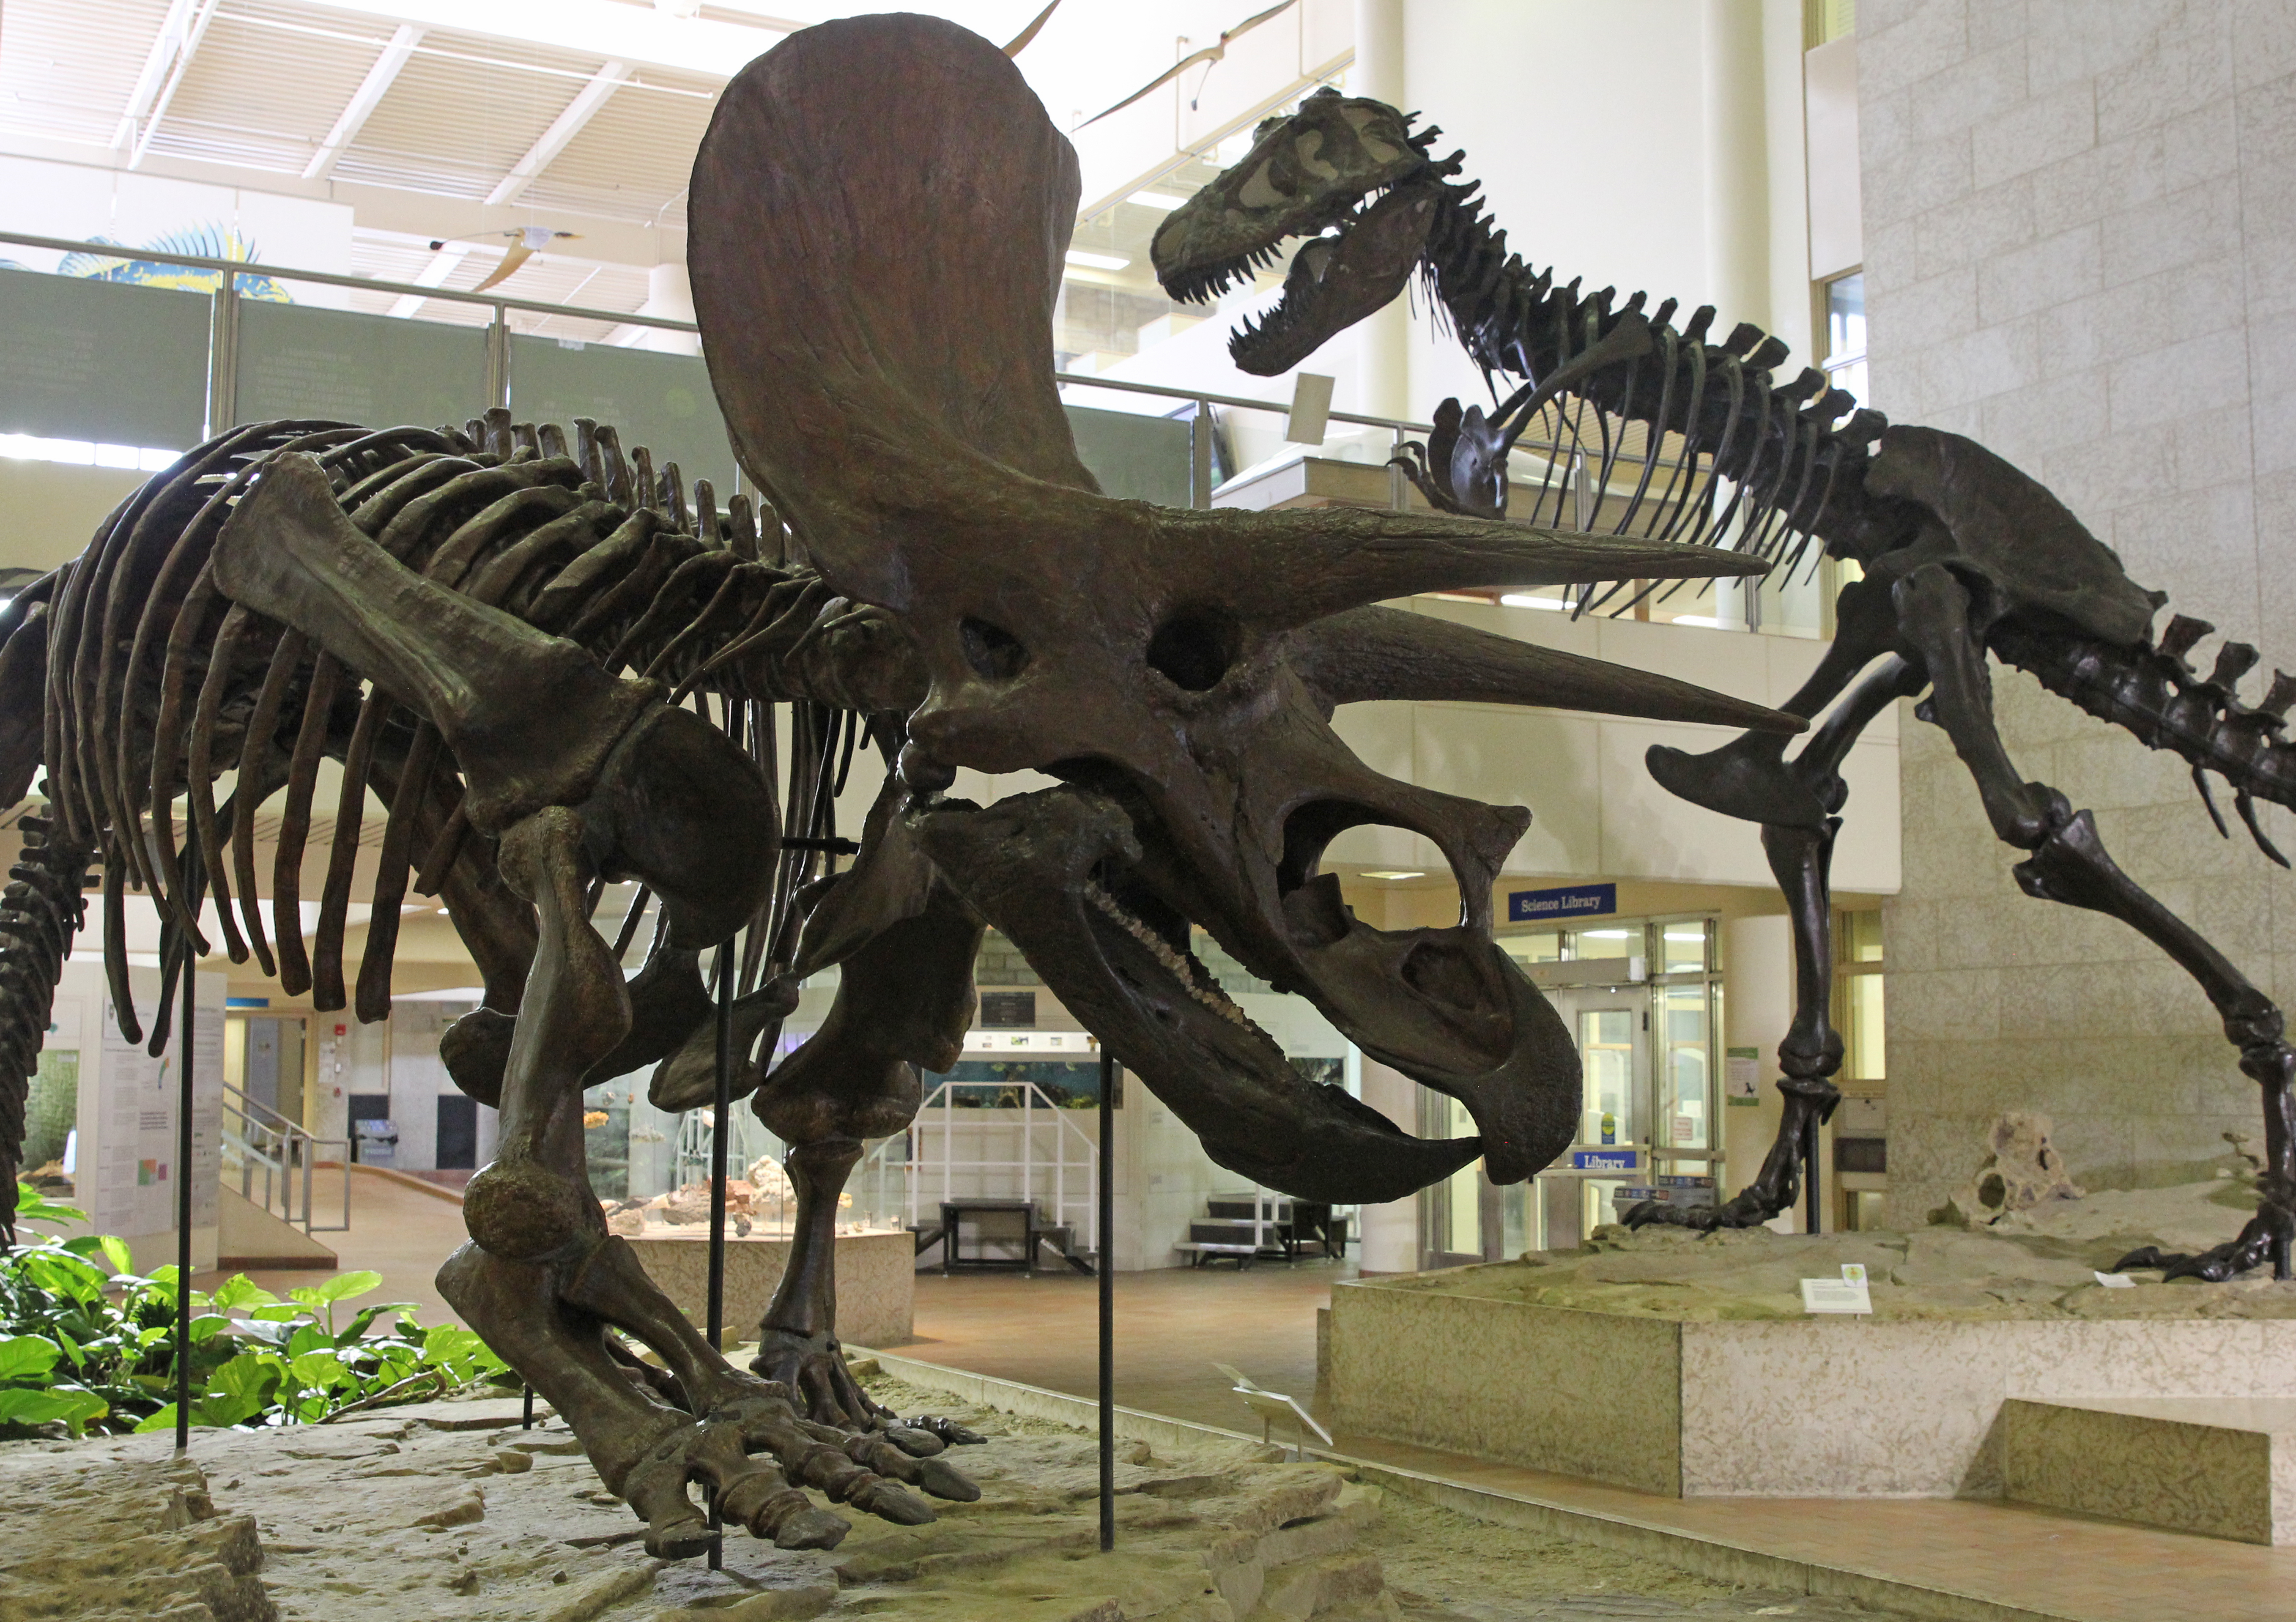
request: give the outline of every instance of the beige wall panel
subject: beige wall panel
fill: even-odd
[[[2296,663],[2296,568],[2284,520],[2296,504],[2296,348],[2287,338],[2296,282],[2296,12],[2284,6],[2091,7],[2070,28],[2062,14],[1946,0],[1866,0],[1857,37],[1864,238],[1874,395],[1893,417],[1972,433],[2049,485],[2144,584],[2169,590],[2173,607],[2263,647],[2267,667]],[[2203,1168],[2228,1130],[2260,1135],[2256,1095],[2195,984],[2133,931],[2107,918],[2025,898],[2009,873],[2017,854],[1994,840],[1968,776],[1937,729],[1901,717],[1904,889],[1887,907],[1892,1220],[1917,1221],[1975,1166],[1983,1124],[2005,1109],[2046,1109],[2076,1179],[2092,1188],[2177,1181]],[[2296,881],[2239,838],[2218,839],[2181,762],[2047,694],[2028,676],[1997,669],[1997,716],[2017,768],[2090,808],[2116,860],[2271,994],[2296,935]],[[2267,831],[2284,841],[2292,819],[2267,807]],[[2193,656],[2206,670],[2218,645],[2211,637]]]
[[[148,476],[135,471],[0,457],[0,567],[48,569],[82,553],[111,510]]]

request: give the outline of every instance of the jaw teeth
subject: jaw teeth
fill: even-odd
[[[1129,913],[1104,886],[1095,880],[1087,883],[1086,897],[1101,912],[1140,944],[1177,979],[1196,1002],[1242,1028],[1251,1028],[1245,1013],[1215,985],[1208,987],[1199,982],[1193,960],[1174,949],[1147,924]]]

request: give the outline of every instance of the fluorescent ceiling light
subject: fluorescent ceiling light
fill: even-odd
[[[1678,615],[1668,623],[1711,628],[1722,628],[1719,618],[1703,616]]]
[[[1174,210],[1184,205],[1188,199],[1150,190],[1143,190],[1131,194],[1126,201],[1136,205],[1167,211]]]
[[[1543,598],[1522,594],[1504,594],[1499,600],[1503,606],[1554,610],[1561,610],[1567,608],[1567,603],[1558,599]]]
[[[0,457],[154,472],[172,466],[183,453],[160,447],[137,447],[19,434],[0,434]]]
[[[1629,931],[1623,930],[1586,930],[1578,932],[1582,938],[1592,939],[1624,939],[1628,938]]]
[[[1070,249],[1065,255],[1066,262],[1073,266],[1115,272],[1128,267],[1132,262],[1129,258]]]
[[[1370,879],[1390,881],[1400,881],[1425,877],[1424,872],[1418,870],[1365,870],[1361,876]]]
[[[1705,938],[1703,928],[1693,928],[1686,930],[1678,930],[1669,929],[1665,932],[1664,938],[1672,941],[1693,941],[1702,942]]]

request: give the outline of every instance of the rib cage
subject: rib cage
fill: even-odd
[[[389,808],[355,1001],[363,1021],[387,1015],[399,907],[406,889],[433,895],[455,870],[492,872],[492,851],[459,815],[462,778],[436,730],[300,635],[230,602],[215,586],[209,553],[232,505],[272,458],[293,451],[317,457],[352,522],[411,569],[586,650],[611,672],[652,677],[734,738],[778,782],[773,703],[794,700],[790,830],[833,840],[833,763],[849,758],[869,716],[906,712],[913,669],[882,616],[835,597],[810,569],[787,561],[782,526],[735,494],[722,511],[705,480],[689,502],[677,468],[655,470],[643,447],[625,455],[613,430],[578,419],[573,447],[556,426],[514,425],[500,409],[457,431],[288,421],[240,427],[195,449],[121,504],[83,556],[22,593],[0,622],[0,693],[45,685],[37,752],[0,731],[0,799],[20,799],[43,763],[59,862],[79,851],[102,860],[104,960],[123,1034],[142,1038],[127,971],[124,895],[148,891],[161,913],[162,987],[152,1048],[165,1044],[176,982],[190,955],[207,952],[197,903],[213,898],[226,950],[328,1011],[344,1006],[343,939],[365,799],[371,787]],[[20,1052],[35,1058],[55,975],[10,974],[11,946],[0,946],[0,1159],[20,1145]],[[344,767],[317,925],[307,948],[299,914],[301,870],[321,758]],[[804,848],[785,851],[775,902],[750,931],[744,981],[788,958],[796,896],[821,858]],[[284,788],[267,931],[258,901],[255,812]],[[642,894],[620,931],[626,951],[647,898]]]
[[[1502,420],[1546,406],[1565,452],[1585,452],[1598,499],[1609,493],[1630,423],[1645,429],[1649,459],[1608,531],[1726,546],[1796,568],[1813,537],[1822,541],[1868,517],[1861,487],[1869,448],[1887,422],[1813,368],[1779,384],[1771,371],[1789,356],[1787,344],[1742,323],[1718,345],[1706,340],[1715,311],[1701,306],[1677,331],[1670,299],[1645,315],[1646,295],[1637,291],[1614,310],[1614,288],[1581,297],[1578,280],[1557,287],[1553,269],[1535,272],[1512,254],[1471,184],[1445,184],[1420,266],[1433,303],[1484,373],[1530,380],[1496,414]],[[1523,520],[1565,524],[1571,479],[1550,471]],[[1661,455],[1668,436],[1678,436],[1673,455]]]

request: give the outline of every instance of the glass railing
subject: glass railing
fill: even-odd
[[[702,359],[695,356],[546,336],[526,329],[569,317],[639,331],[699,336],[695,324],[669,318],[139,249],[134,258],[212,274],[211,292],[24,270],[0,278],[0,453],[146,471],[226,426],[299,415],[374,423],[459,424],[500,405],[521,421],[568,422],[581,416],[615,424],[624,440],[728,494],[744,487]],[[1424,510],[1427,503],[1390,461],[1431,424],[1335,410],[1306,421],[1291,402],[1254,399],[1103,376],[1057,373],[1081,460],[1110,495],[1179,507],[1338,505]],[[1701,481],[1669,444],[1646,471],[1643,446],[1591,446],[1558,419],[1536,422],[1511,457],[1509,517],[1553,528],[1660,532]],[[1736,582],[1616,593],[1598,611],[1706,627],[1815,637],[1829,635],[1833,566],[1812,552],[1800,567],[1748,588]],[[351,289],[480,307],[484,325],[385,315],[292,301],[299,287]],[[118,261],[119,248],[0,231],[0,243]],[[1507,607],[1565,608],[1559,591],[1502,597]]]

